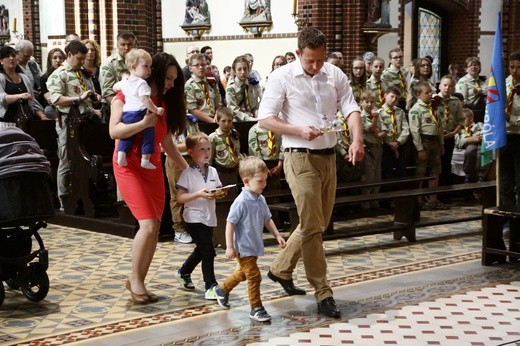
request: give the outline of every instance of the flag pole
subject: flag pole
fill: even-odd
[[[498,208],[500,205],[500,167],[500,149],[496,149],[495,151],[496,157],[496,165],[495,169],[496,175],[495,180],[496,178],[496,204]]]

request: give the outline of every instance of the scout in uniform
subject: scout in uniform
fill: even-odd
[[[407,81],[405,75],[405,71],[403,67],[403,51],[399,48],[394,48],[389,52],[390,66],[383,71],[381,78],[388,86],[394,86],[398,88],[400,92],[400,98],[398,104],[399,108],[405,109],[406,105],[406,93],[408,89]]]
[[[404,110],[398,107],[397,104],[401,96],[399,88],[392,86],[386,89],[385,98],[385,104],[378,110],[381,130],[387,134],[383,139],[382,170],[382,178],[404,177],[406,174],[406,166],[409,155],[409,150],[408,139],[410,134],[408,121]]]
[[[70,163],[67,151],[67,124],[66,120],[73,102],[77,102],[81,114],[90,113],[100,117],[100,112],[92,108],[92,101],[90,95],[95,95],[95,89],[92,80],[83,73],[81,68],[88,50],[84,43],[77,41],[73,41],[66,46],[65,51],[67,55],[66,61],[51,74],[46,82],[52,104],[57,106],[58,116],[56,120],[56,127],[58,147],[58,153],[59,161],[57,173],[57,184],[58,196],[62,210],[64,206],[63,200],[67,197],[70,192]]]
[[[218,172],[223,185],[236,184],[238,180],[238,165],[240,157],[240,147],[239,134],[233,127],[233,113],[230,108],[226,107],[217,108],[216,119],[219,126],[214,132],[209,135],[212,151],[212,156],[210,164],[216,168]]]
[[[209,81],[206,75],[206,59],[204,54],[197,53],[191,56],[188,62],[190,70],[192,74],[190,79],[185,83],[185,95],[188,112],[197,118],[201,122],[213,123],[216,110],[221,104],[221,99],[215,80]]]
[[[409,125],[414,145],[417,151],[417,165],[416,174],[419,176],[424,176],[428,166],[430,169],[430,174],[434,177],[429,182],[429,187],[434,187],[438,186],[438,181],[441,170],[441,156],[444,150],[443,122],[438,110],[433,108],[431,103],[432,97],[432,89],[429,82],[421,81],[415,84],[414,89],[417,101],[409,111]],[[422,206],[426,209],[447,209],[447,207],[437,199],[436,195],[430,195],[430,202]]]

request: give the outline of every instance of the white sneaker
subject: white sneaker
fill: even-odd
[[[188,234],[189,233],[185,231],[183,232],[175,233],[174,241],[177,242],[186,244],[192,242],[192,237]]]
[[[214,287],[218,285],[214,284],[213,286],[206,290],[205,295],[205,299],[208,300],[217,300],[217,295],[215,291]]]

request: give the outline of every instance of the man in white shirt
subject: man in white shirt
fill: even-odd
[[[293,285],[292,273],[301,255],[303,259],[307,279],[314,288],[319,311],[328,317],[340,317],[340,311],[333,298],[332,290],[326,279],[327,266],[322,241],[322,234],[328,226],[334,204],[336,185],[336,161],[334,147],[337,141],[335,133],[325,130],[334,119],[338,109],[346,116],[352,136],[352,143],[349,148],[349,155],[353,163],[361,161],[364,156],[360,111],[350,87],[346,75],[338,68],[326,62],[326,36],[320,31],[311,27],[306,27],[299,33],[297,54],[300,58],[299,62],[282,66],[271,73],[259,110],[259,126],[282,135],[282,145],[285,149],[284,162],[284,170],[300,216],[300,223],[288,239],[286,248],[282,250],[271,266],[268,276],[274,281],[279,282],[289,295],[306,293]]]

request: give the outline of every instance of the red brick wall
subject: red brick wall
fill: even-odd
[[[481,0],[470,0],[467,6],[467,10],[459,13],[455,13],[450,16],[447,23],[443,23],[448,25],[448,53],[447,51],[449,63],[456,63],[463,67],[466,58],[472,56],[479,56],[480,16]],[[462,67],[461,72],[465,71]]]
[[[520,1],[516,0],[504,0],[503,15],[502,24],[503,22],[502,33],[504,38],[504,55],[506,56],[515,51],[520,50],[520,20],[519,22],[520,14]]]
[[[25,39],[29,40],[33,43],[34,47],[34,55],[37,61],[41,61],[41,47],[40,32],[39,7],[34,5],[32,1],[24,0],[22,4],[23,18],[23,27],[18,29],[25,35]]]

